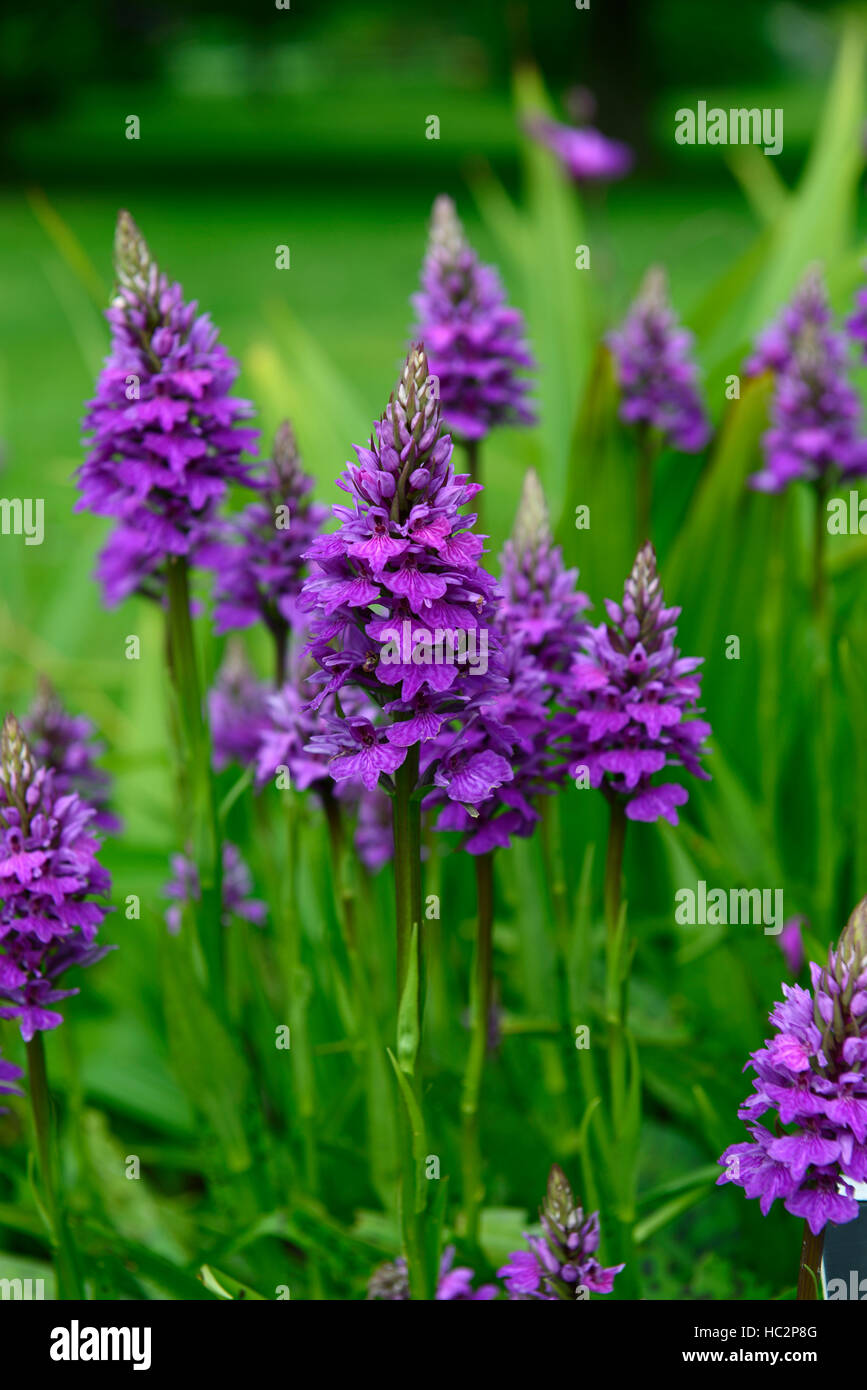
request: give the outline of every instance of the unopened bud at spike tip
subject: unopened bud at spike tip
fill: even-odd
[[[519,507],[512,535],[513,544],[519,558],[551,539],[549,516],[545,495],[537,473],[531,467],[525,475]]]

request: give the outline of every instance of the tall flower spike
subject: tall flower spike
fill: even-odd
[[[95,946],[94,939],[107,910],[101,901],[110,889],[110,877],[96,859],[99,843],[89,829],[95,813],[75,792],[58,793],[52,770],[37,766],[15,717],[7,715],[0,737],[0,1001],[0,1017],[18,1019],[23,1040],[30,1041],[36,1031],[54,1028],[64,1019],[48,1006],[79,991],[56,988],[60,976],[71,966],[93,964],[111,948]]]
[[[743,372],[751,378],[767,371],[778,373],[789,370],[793,365],[797,346],[804,332],[811,326],[820,332],[827,329],[831,321],[831,312],[820,266],[811,266],[805,273],[790,302],[786,305],[777,319],[759,334],[752,354],[744,364]]]
[[[94,827],[107,832],[118,833],[122,823],[109,809],[111,777],[95,764],[105,749],[96,737],[93,724],[86,717],[70,715],[49,681],[42,676],[36,698],[21,724],[36,761],[54,770],[55,791],[60,794],[74,789],[95,810]]]
[[[334,780],[360,780],[370,789],[404,763],[408,748],[434,738],[447,721],[464,718],[504,687],[503,677],[496,672],[494,579],[479,563],[484,541],[471,530],[475,517],[460,510],[480,489],[453,471],[451,437],[440,434],[440,406],[432,387],[423,346],[411,349],[397,386],[367,448],[356,447],[358,463],[349,465],[337,484],[352,498],[353,507],[335,506],[339,530],[317,538],[305,555],[313,563],[298,606],[311,614],[311,653],[322,670],[311,680],[322,687],[315,703],[351,684],[361,689],[382,713],[373,720],[366,714],[323,716],[325,730],[310,741],[308,751],[330,757],[329,770]],[[473,658],[477,638],[494,647],[487,670]],[[479,788],[460,785],[460,791],[474,796]]]
[[[763,436],[764,467],[749,480],[753,489],[778,494],[796,479],[810,481],[861,476],[867,473],[867,442],[861,436],[861,401],[847,377],[847,348],[844,336],[832,330],[826,292],[819,272],[812,270],[781,320],[760,340],[751,365],[773,367],[777,374],[771,412],[771,429]]]
[[[287,629],[298,625],[296,606],[305,568],[302,558],[327,516],[327,508],[309,500],[314,481],[303,472],[291,423],[283,421],[275,437],[272,458],[251,482],[258,495],[245,509],[220,523],[213,542],[199,556],[199,560],[215,570],[216,631],[221,634],[263,621],[276,636],[284,636]]]
[[[626,801],[626,815],[630,820],[655,821],[662,816],[677,825],[677,807],[688,801],[687,789],[677,783],[652,784],[651,778],[667,766],[680,766],[697,778],[708,779],[699,761],[706,751],[703,745],[711,730],[709,724],[696,717],[702,658],[682,658],[674,641],[680,608],[665,608],[652,545],[642,547],[625,586],[622,605],[606,599],[609,621],[596,628],[589,627],[573,667],[571,685],[581,746],[577,763],[569,770],[575,778],[586,768],[590,784]]]
[[[214,768],[219,771],[233,761],[245,767],[252,763],[257,754],[267,716],[268,686],[259,680],[249,664],[241,637],[229,639],[225,655],[208,696],[209,719],[212,739]]]
[[[207,315],[197,313],[197,304],[184,302],[182,289],[161,273],[131,215],[120,212],[115,239],[117,294],[106,314],[112,333],[111,347],[83,424],[89,433],[87,458],[77,473],[81,494],[76,508],[115,518],[115,527],[101,555],[97,573],[110,606],[137,591],[160,599],[164,589],[161,569],[169,556],[190,556],[207,536],[230,481],[246,482],[247,469],[240,456],[255,440],[255,432],[238,425],[253,412],[249,403],[229,396],[240,369],[221,345]]]
[[[495,766],[506,754],[510,775],[492,787],[489,795],[469,811],[440,788],[441,768],[425,807],[444,804],[436,828],[466,832],[465,848],[475,855],[509,845],[512,836],[531,836],[539,819],[538,798],[553,793],[565,778],[568,763],[575,752],[574,722],[568,713],[556,707],[587,624],[582,616],[590,601],[574,587],[578,571],[564,569],[560,548],[553,545],[544,495],[537,475],[531,469],[526,476],[512,540],[506,543],[502,557],[503,597],[496,615],[507,668],[508,686],[457,735],[443,734],[423,749],[423,765],[439,756],[444,769],[450,761],[487,758]],[[514,736],[511,750],[503,744],[506,729]]]
[[[505,545],[502,556],[503,599],[500,610],[501,623],[532,655],[553,685],[561,686],[586,628],[584,614],[589,607],[588,595],[576,589],[578,571],[565,569],[560,548],[554,544],[549,522],[547,504],[538,475],[531,468],[526,474],[512,537]]]
[[[805,1219],[815,1236],[829,1223],[842,1224],[857,1218],[859,1207],[851,1185],[867,1181],[867,939],[867,898],[855,908],[835,950],[830,949],[826,968],[811,963],[812,990],[782,984],[784,1002],[776,1004],[769,1017],[776,1034],[750,1057],[754,1092],[738,1110],[753,1138],[730,1146],[718,1161],[726,1170],[717,1181],[740,1185],[749,1199],[758,1197],[763,1215],[781,1197],[787,1211]],[[776,1115],[775,1123],[759,1123],[769,1111]]]
[[[710,438],[710,425],[698,388],[698,370],[690,356],[692,335],[678,325],[669,302],[666,276],[663,268],[655,267],[648,272],[639,294],[620,329],[609,334],[606,340],[616,360],[621,394],[620,417],[626,423],[656,428],[671,447],[687,453],[701,452]]]
[[[606,1294],[612,1291],[615,1278],[625,1265],[604,1268],[596,1258],[600,1237],[598,1212],[586,1218],[562,1170],[556,1164],[551,1167],[545,1200],[539,1212],[543,1231],[542,1236],[525,1234],[528,1250],[512,1252],[507,1263],[496,1272],[505,1279],[509,1300],[516,1301],[533,1299],[551,1301],[584,1299],[591,1292]]]
[[[495,268],[483,265],[467,242],[452,199],[442,194],[434,203],[428,249],[422,273],[422,289],[411,300],[417,317],[413,337],[424,341],[430,358],[430,372],[438,378],[443,417],[447,427],[466,441],[478,441],[499,425],[530,425],[536,419],[528,400],[529,383],[523,372],[535,366],[525,339],[523,315],[506,304],[505,294]]]

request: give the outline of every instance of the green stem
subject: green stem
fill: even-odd
[[[36,1142],[37,1161],[41,1180],[43,1198],[51,1229],[57,1281],[57,1297],[62,1300],[83,1300],[85,1295],[74,1248],[68,1228],[59,1192],[54,1158],[50,1098],[48,1087],[42,1032],[37,1031],[31,1041],[26,1044],[29,1090]]]
[[[654,449],[652,438],[648,426],[643,424],[638,427],[638,461],[636,487],[636,547],[639,551],[647,541],[651,540],[651,527]]]
[[[464,1078],[461,1108],[462,1116],[463,1195],[466,1238],[473,1246],[478,1244],[479,1218],[484,1193],[479,1121],[479,1106],[488,1041],[493,985],[492,960],[493,906],[493,851],[475,857],[477,896],[477,926],[472,995],[471,1039]]]
[[[393,804],[395,859],[395,889],[398,1009],[396,1058],[398,1066],[413,1094],[415,1105],[420,1109],[421,1088],[417,1065],[421,1038],[421,928],[420,803],[414,796],[418,780],[418,745],[410,749],[404,762],[395,775],[395,792]],[[433,1297],[434,1289],[429,1284],[424,1232],[424,1213],[418,1210],[416,1195],[420,1182],[413,1146],[412,1119],[405,1100],[401,1107],[402,1124],[401,1163],[401,1207],[411,1298],[425,1300]]]
[[[286,826],[287,872],[282,887],[281,933],[279,947],[285,984],[286,1015],[290,1025],[290,1066],[294,1103],[290,1108],[297,1116],[301,1131],[305,1188],[314,1199],[320,1196],[320,1173],[315,1120],[316,1112],[316,1085],[308,1027],[309,983],[302,963],[300,927],[297,905],[298,828],[295,805],[286,802]],[[314,1248],[309,1255],[309,1271],[312,1296],[317,1301],[324,1297],[321,1253]]]
[[[824,1245],[824,1230],[815,1236],[805,1221],[803,1235],[796,1297],[798,1301],[817,1301],[821,1299],[821,1267]]]
[[[626,827],[625,805],[615,793],[610,798],[610,820],[606,860],[604,894],[606,925],[606,1006],[611,1104],[611,1133],[614,1164],[610,1179],[615,1190],[619,1241],[618,1259],[627,1264],[618,1291],[623,1297],[638,1297],[638,1276],[633,1237],[635,1218],[635,1166],[633,1146],[629,1139],[629,1114],[630,1054],[627,1035],[629,968],[626,956],[627,948],[622,922],[622,900],[621,893]]]
[[[174,556],[167,565],[169,667],[177,706],[175,726],[179,735],[180,788],[182,809],[191,829],[194,859],[200,886],[200,898],[195,912],[198,928],[198,938],[206,972],[209,991],[218,1013],[226,1016],[223,951],[221,848],[208,733],[203,716],[201,691],[190,612],[189,574],[186,559]]]
[[[395,1173],[390,1157],[394,1150],[396,1130],[384,1045],[367,968],[358,939],[356,894],[347,858],[343,822],[340,805],[329,784],[321,795],[328,831],[330,858],[336,913],[350,970],[353,997],[351,1025],[356,1052],[360,1053],[364,1080],[367,1130],[374,1183],[384,1201],[389,1200],[389,1187],[393,1193]]]
[[[827,580],[825,566],[827,481],[820,478],[815,489],[812,601],[817,637],[816,675],[817,679],[817,736],[814,742],[817,798],[816,871],[817,898],[816,920],[829,920],[832,913],[835,817],[831,771],[834,759],[831,678],[831,642]]]

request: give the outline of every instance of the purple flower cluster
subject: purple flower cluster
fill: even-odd
[[[116,518],[115,528],[101,555],[98,571],[107,604],[114,605],[135,591],[159,598],[163,591],[159,570],[170,556],[190,556],[211,531],[215,512],[231,480],[247,481],[241,454],[255,440],[255,432],[238,426],[252,411],[248,403],[229,396],[239,369],[220,344],[207,314],[198,315],[196,303],[185,304],[182,289],[161,274],[131,216],[119,213],[115,247],[118,293],[106,315],[112,330],[112,345],[84,422],[90,434],[88,457],[77,473],[82,494],[75,508]]]
[[[830,949],[826,968],[811,963],[812,990],[783,984],[784,1002],[777,1003],[769,1018],[777,1032],[751,1058],[754,1092],[738,1110],[745,1121],[753,1139],[730,1146],[718,1161],[726,1170],[717,1181],[740,1185],[748,1198],[758,1198],[764,1215],[779,1197],[789,1212],[806,1220],[815,1235],[829,1222],[839,1225],[857,1218],[859,1207],[850,1184],[867,1182],[867,902],[864,898],[854,911],[836,949]],[[775,1112],[778,1122],[771,1126],[758,1122],[769,1112]]]
[[[754,377],[765,372],[780,373],[792,369],[798,345],[804,333],[815,332],[820,334],[827,330],[831,322],[830,306],[820,270],[816,267],[810,267],[795,293],[778,318],[759,334],[752,354],[743,365],[744,375]]]
[[[229,642],[224,658],[208,696],[208,703],[214,766],[219,771],[232,762],[247,767],[256,758],[267,716],[269,688],[259,680],[248,663],[241,638]]]
[[[29,1042],[37,1030],[50,1030],[63,1022],[62,1015],[48,1006],[79,991],[56,988],[60,976],[72,966],[86,966],[102,958],[110,948],[95,946],[94,939],[107,910],[99,900],[110,890],[110,877],[96,857],[100,842],[90,831],[95,812],[74,792],[59,793],[52,770],[36,765],[16,719],[8,714],[0,736],[0,984],[0,1018],[18,1018],[22,1037]]]
[[[535,804],[539,796],[552,793],[564,778],[573,742],[574,722],[568,713],[553,707],[563,686],[586,625],[582,616],[590,600],[574,588],[578,572],[564,570],[561,551],[553,545],[544,496],[537,476],[531,469],[525,480],[514,537],[506,546],[503,557],[503,596],[497,615],[506,664],[507,686],[455,735],[446,732],[422,750],[423,767],[436,757],[445,768],[452,757],[471,767],[483,764],[495,774],[488,797],[465,803],[436,786],[425,802],[426,809],[446,801],[436,828],[466,833],[465,848],[475,855],[509,845],[512,836],[531,836],[540,815]]]
[[[304,568],[303,556],[328,513],[326,508],[309,500],[314,481],[302,471],[292,426],[285,420],[276,434],[272,458],[252,482],[259,498],[221,524],[214,540],[198,558],[215,570],[215,618],[217,634],[246,628],[261,620],[275,634],[297,625],[296,604]]]
[[[674,641],[680,608],[665,608],[653,547],[649,543],[640,550],[624,590],[622,605],[606,599],[609,622],[588,629],[573,667],[571,684],[581,745],[578,762],[569,770],[574,778],[586,767],[591,786],[602,787],[608,796],[624,798],[629,820],[654,821],[663,816],[673,824],[678,824],[677,808],[688,800],[687,790],[677,783],[652,784],[651,778],[667,766],[680,766],[697,778],[709,778],[700,763],[711,726],[695,716],[701,677],[695,673],[703,658],[682,658]]]
[[[665,272],[657,266],[648,272],[640,293],[620,329],[609,334],[606,340],[616,360],[621,394],[620,417],[624,422],[656,428],[668,444],[682,452],[695,453],[704,449],[710,436],[710,424],[697,386],[698,372],[689,355],[693,336],[678,325],[669,302]]]
[[[453,1267],[455,1252],[454,1247],[448,1247],[444,1252],[441,1260],[437,1290],[435,1296],[435,1301],[489,1301],[497,1297],[498,1290],[496,1285],[483,1285],[473,1290],[474,1271],[467,1267]],[[409,1301],[410,1291],[406,1261],[402,1256],[378,1267],[373,1273],[368,1284],[367,1301]]]
[[[751,370],[773,367],[776,373],[770,428],[763,437],[764,467],[750,478],[750,486],[762,492],[779,493],[795,480],[815,480],[825,477],[856,477],[867,473],[867,442],[861,436],[861,407],[858,395],[847,377],[847,346],[845,336],[830,328],[830,313],[824,288],[818,273],[812,271],[779,322],[765,334],[748,366]]]
[[[501,560],[503,596],[499,611],[500,622],[504,630],[544,672],[551,686],[562,688],[576,651],[579,639],[586,630],[585,612],[590,606],[589,597],[576,588],[578,571],[564,568],[562,552],[553,542],[545,497],[537,475],[531,468],[526,475],[513,535],[505,544]]]
[[[622,178],[631,171],[633,163],[632,151],[624,143],[608,138],[590,126],[572,127],[544,117],[534,117],[526,122],[527,131],[535,139],[550,149],[557,157],[572,179],[579,183],[608,182]]]
[[[95,736],[94,726],[85,716],[71,716],[46,678],[42,678],[37,696],[21,724],[35,762],[53,770],[55,791],[58,795],[75,790],[94,810],[94,827],[109,833],[117,833],[121,828],[121,822],[109,809],[109,795],[111,780],[108,774],[96,766],[96,760],[104,753],[104,747]]]
[[[534,366],[526,341],[522,314],[507,305],[499,276],[493,267],[483,265],[467,242],[452,200],[443,194],[434,202],[429,245],[422,273],[422,290],[412,298],[417,321],[413,336],[424,343],[429,356],[431,374],[437,378],[445,425],[465,440],[478,440],[499,424],[532,424],[535,416],[527,400],[528,382],[523,373]]]
[[[222,848],[222,924],[228,927],[236,916],[256,925],[263,925],[267,914],[267,904],[250,896],[252,889],[252,879],[249,869],[237,847],[232,842],[224,841]],[[187,854],[176,854],[171,857],[171,867],[174,877],[164,886],[163,895],[172,901],[164,916],[169,930],[175,936],[181,929],[185,906],[200,899],[201,891],[197,868],[192,859]]]
[[[583,1210],[576,1202],[566,1176],[557,1165],[552,1165],[545,1200],[539,1211],[543,1234],[539,1236],[524,1234],[530,1249],[512,1252],[508,1262],[496,1272],[504,1279],[510,1301],[541,1300],[552,1301],[561,1300],[574,1301],[588,1296],[588,1292],[607,1294],[612,1291],[615,1277],[625,1266],[603,1267],[595,1256],[601,1239],[598,1212],[585,1217]]]
[[[303,587],[299,607],[311,614],[309,649],[321,670],[310,679],[321,687],[313,707],[350,684],[363,690],[382,716],[348,712],[322,715],[323,730],[307,744],[308,751],[329,758],[328,770],[334,781],[354,780],[371,789],[403,764],[409,748],[435,738],[447,721],[467,717],[504,686],[496,672],[495,581],[479,562],[484,540],[471,531],[475,517],[459,510],[477,494],[478,486],[453,471],[451,437],[440,434],[440,403],[432,392],[424,348],[412,348],[396,390],[367,448],[356,447],[358,464],[349,464],[337,484],[352,498],[352,506],[335,506],[339,530],[317,537],[307,554],[312,570]],[[457,800],[480,789],[450,786],[457,777],[438,768],[437,776]],[[486,674],[473,658],[483,638],[486,649],[495,645]]]

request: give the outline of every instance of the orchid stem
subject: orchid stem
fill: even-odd
[[[211,766],[210,742],[203,714],[201,690],[190,612],[189,571],[184,557],[172,557],[167,563],[169,667],[177,706],[178,755],[180,764],[180,791],[184,812],[190,823],[194,858],[200,886],[200,898],[195,911],[198,928],[198,938],[206,972],[209,992],[218,1014],[225,1016],[226,1008],[222,932],[222,867],[219,829]]]
[[[471,1003],[472,1008],[470,1045],[464,1078],[461,1108],[462,1114],[463,1194],[466,1238],[473,1246],[478,1244],[480,1210],[484,1193],[479,1123],[479,1106],[488,1041],[493,987],[492,960],[493,906],[493,851],[475,857],[477,896],[477,930]]]
[[[797,1301],[817,1301],[821,1299],[821,1268],[824,1246],[824,1230],[815,1236],[805,1221],[803,1235],[796,1297]]]
[[[59,1193],[53,1144],[51,1106],[42,1033],[38,1030],[26,1046],[30,1100],[35,1133],[37,1160],[46,1212],[50,1225],[54,1252],[58,1298],[62,1300],[83,1300],[85,1294],[73,1245]]]
[[[418,1063],[421,1035],[421,864],[420,802],[414,795],[418,781],[419,765],[418,745],[413,746],[395,775],[394,818],[396,935],[398,1016],[395,1060],[402,1078],[401,1211],[411,1299],[426,1300],[433,1297],[424,1232],[424,1213],[419,1196],[421,1180],[415,1143],[417,1118],[421,1113],[421,1091]]]

